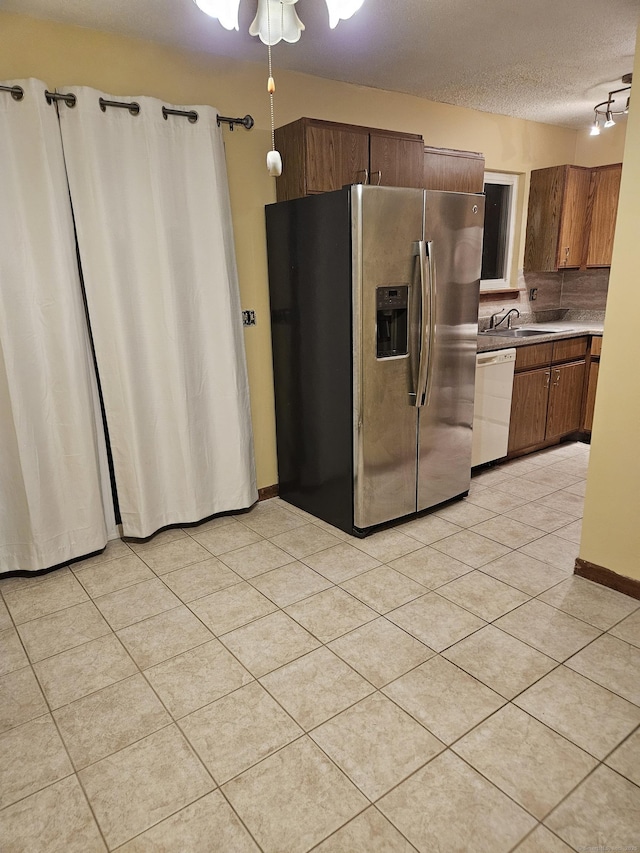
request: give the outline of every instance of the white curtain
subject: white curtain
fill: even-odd
[[[116,97],[88,88],[69,87],[78,97],[73,109],[60,104],[60,120],[91,325],[110,436],[123,534],[143,538],[167,524],[192,522],[221,511],[250,506],[257,498],[245,356],[222,137],[213,107],[197,107],[198,119],[195,124],[180,116],[163,117],[162,102],[148,97]],[[123,108],[100,108],[99,98],[138,102],[141,110],[136,117]]]
[[[45,101],[45,84],[31,80],[4,83],[23,87],[24,98],[16,102],[8,92],[0,92],[0,573],[19,570],[32,571],[47,568],[103,548],[107,541],[100,476],[99,444],[94,409],[93,368],[89,351],[59,127],[55,109]]]

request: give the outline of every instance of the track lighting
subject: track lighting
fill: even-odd
[[[623,88],[609,92],[607,100],[597,104],[594,108],[595,117],[593,125],[590,132],[592,136],[599,135],[600,131],[599,118],[604,118],[603,128],[609,128],[616,124],[614,116],[628,114],[630,98],[631,97],[627,96],[624,108],[615,109],[616,103],[616,95],[630,91],[632,80],[632,74],[627,74],[622,77],[622,81],[625,85]]]

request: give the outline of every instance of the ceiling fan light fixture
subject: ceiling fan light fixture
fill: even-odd
[[[295,4],[298,0],[258,0],[258,6],[256,15],[249,29],[250,35],[259,37],[265,45],[274,45],[283,40],[289,43],[295,43],[299,41],[302,32],[305,28],[295,10]]]
[[[275,130],[274,103],[275,83],[272,67],[272,46],[283,40],[289,43],[297,43],[305,27],[295,11],[296,0],[257,0],[257,11],[249,29],[250,35],[259,37],[263,44],[267,45],[269,71],[267,85],[267,91],[270,102],[271,148],[267,155],[267,168],[270,175],[276,177],[282,174],[283,165],[281,156],[275,146]],[[228,30],[239,30],[238,16],[240,0],[194,0],[197,6],[206,14],[217,19]],[[351,17],[361,8],[365,0],[325,0],[328,9],[330,28],[335,28],[340,20],[345,20]]]
[[[305,28],[293,7],[298,0],[258,0],[257,12],[249,31],[251,35],[258,36],[264,44],[274,45],[283,40],[293,44],[299,41],[301,33]],[[218,19],[221,25],[228,30],[239,30],[238,16],[240,0],[193,0],[199,9],[211,17]],[[330,26],[333,30],[340,21],[350,19],[361,7],[365,0],[325,0],[328,9]],[[270,27],[267,17],[268,10],[270,21]]]
[[[346,20],[353,16],[363,5],[364,0],[326,0],[329,16],[330,29],[334,29],[341,20]]]
[[[211,17],[218,19],[221,25],[228,30],[239,30],[238,13],[240,0],[193,0],[201,10]]]

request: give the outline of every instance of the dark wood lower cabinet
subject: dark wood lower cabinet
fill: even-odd
[[[590,432],[592,429],[597,385],[599,368],[599,361],[591,361],[589,368],[589,378],[587,388],[583,429]]]
[[[554,342],[552,349],[550,344],[532,345],[517,348],[516,371],[514,376],[508,450],[509,455],[532,450],[583,429],[583,404],[585,385],[587,338]]]
[[[595,336],[591,338],[588,361],[587,362],[588,380],[586,384],[583,430],[587,432],[591,432],[593,424],[594,412],[599,368],[599,364],[602,347],[602,336]]]
[[[514,375],[508,453],[543,442],[545,437],[550,376],[549,368],[524,372]]]
[[[545,440],[563,436],[581,429],[582,406],[585,370],[585,361],[576,363],[552,366],[547,417],[547,422]]]

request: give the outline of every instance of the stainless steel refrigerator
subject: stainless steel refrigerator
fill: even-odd
[[[485,198],[479,195],[357,185],[333,192],[266,206],[279,485],[281,498],[350,533],[363,536],[376,526],[429,509],[468,492],[470,478],[478,299]]]

